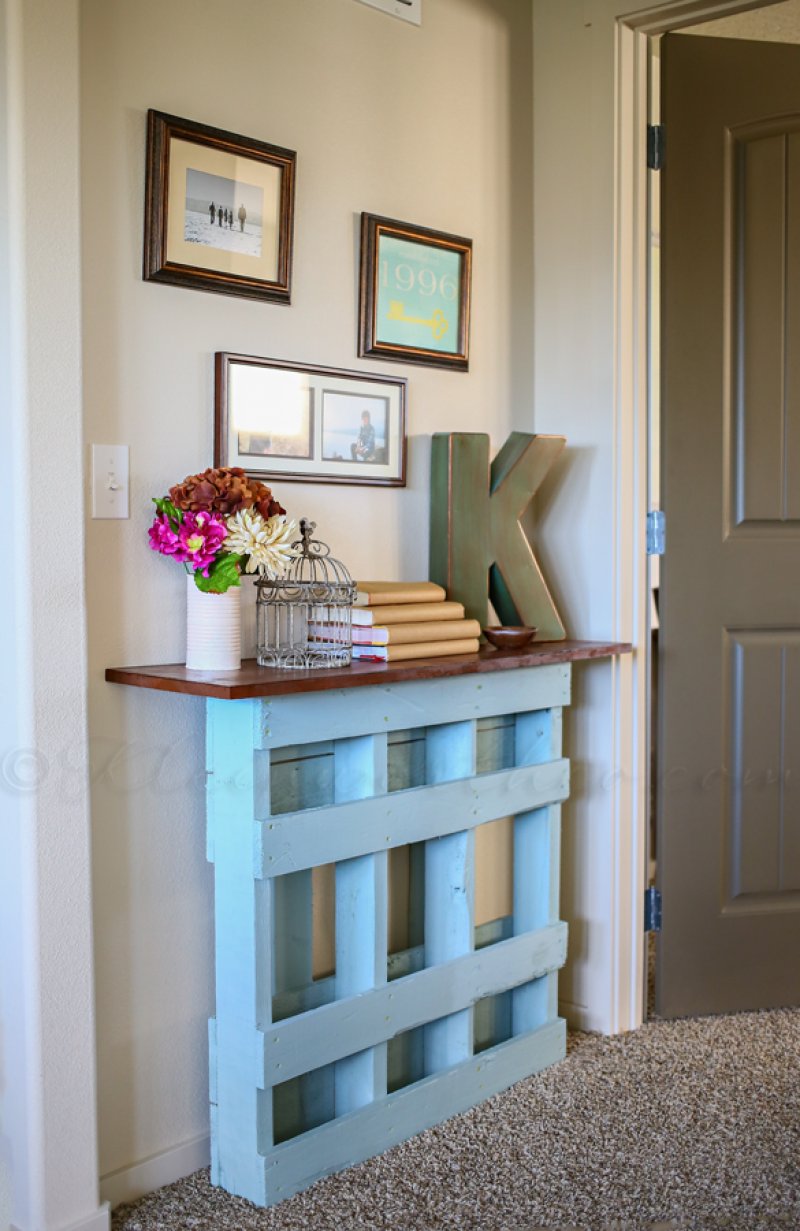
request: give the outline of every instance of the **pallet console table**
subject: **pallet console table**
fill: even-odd
[[[208,854],[215,867],[216,1015],[209,1023],[212,1181],[262,1206],[277,1203],[327,1174],[373,1156],[551,1064],[565,1055],[565,1024],[557,1015],[557,973],[566,957],[566,926],[558,917],[560,803],[568,796],[569,764],[561,755],[561,713],[569,701],[571,662],[627,652],[630,646],[568,641],[461,657],[299,672],[259,668],[254,662],[224,674],[190,672],[181,666],[109,669],[107,681],[206,697]],[[478,826],[513,816],[513,908],[509,916],[474,927],[475,834]],[[312,871],[335,865],[335,974],[314,978]],[[407,948],[389,954],[387,923],[392,883],[388,864],[404,852],[409,915]]]

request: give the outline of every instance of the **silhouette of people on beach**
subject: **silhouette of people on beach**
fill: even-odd
[[[376,448],[376,436],[375,429],[371,422],[370,412],[366,410],[361,413],[361,424],[356,441],[350,447],[352,460],[369,461],[374,460]]]
[[[247,210],[242,202],[236,214],[233,207],[225,207],[212,201],[208,205],[209,225],[233,230],[234,222],[238,216],[241,232],[244,233]]]

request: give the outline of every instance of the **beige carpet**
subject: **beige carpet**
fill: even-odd
[[[535,1228],[635,1231],[665,1223],[685,1231],[798,1231],[800,1224],[800,1010],[783,1010],[685,1022],[654,1022],[631,1034],[616,1037],[572,1036],[568,1059],[468,1112],[364,1164],[327,1179],[271,1210],[261,1210],[210,1186],[204,1171],[116,1212],[113,1231],[295,1231],[346,1231],[347,1227],[400,1231],[531,1231]]]

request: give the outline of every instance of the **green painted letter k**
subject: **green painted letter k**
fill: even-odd
[[[489,620],[489,598],[501,623],[536,625],[541,639],[555,640],[564,638],[564,628],[520,520],[566,441],[564,437],[513,432],[490,465],[490,437],[480,433],[435,434],[432,440],[430,578],[446,588],[449,598],[464,603],[467,617],[478,619],[483,627]]]

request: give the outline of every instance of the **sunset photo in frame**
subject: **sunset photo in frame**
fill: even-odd
[[[359,320],[359,356],[368,356],[466,371],[468,367],[472,245],[471,240],[363,212],[361,230]]]
[[[292,151],[150,109],[148,116],[143,279],[216,292],[284,303],[290,303],[296,153]]]
[[[215,466],[239,466],[254,478],[384,486],[406,486],[406,379],[258,357],[220,352],[215,357]]]

